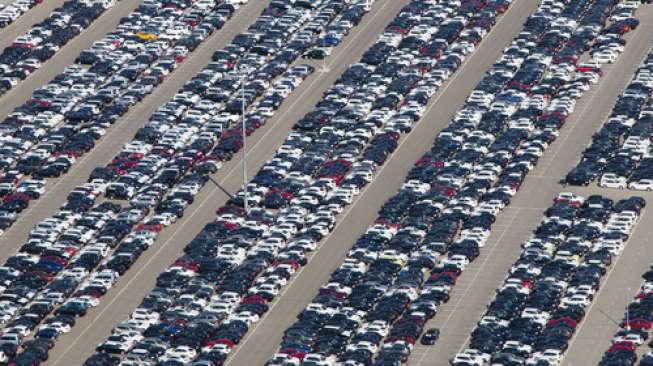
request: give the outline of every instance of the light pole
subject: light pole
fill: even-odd
[[[626,327],[625,327],[627,331],[630,331],[629,316],[629,307],[627,303],[626,308]],[[630,287],[626,290],[628,290],[628,294],[630,294],[631,289]]]
[[[243,140],[242,145],[243,150],[242,163],[243,182],[244,196],[244,206],[245,216],[248,217],[248,206],[247,167],[246,163],[247,155],[246,133],[245,112],[245,84],[246,76],[244,71],[242,71],[241,78],[241,89],[242,93],[241,98],[241,112],[242,136]]]
[[[330,71],[330,70],[327,66],[326,61],[327,57],[328,57],[326,49],[326,33],[323,38],[322,36],[322,45],[324,49],[325,55],[323,58],[323,61],[322,66],[320,70],[320,72],[325,73]]]

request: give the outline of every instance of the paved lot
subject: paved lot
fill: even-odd
[[[540,160],[537,167],[529,174],[509,208],[500,214],[487,244],[480,256],[463,274],[454,288],[450,300],[427,326],[441,328],[441,338],[435,346],[416,346],[409,361],[410,365],[447,365],[449,359],[467,345],[472,330],[504,278],[507,271],[517,258],[521,242],[527,239],[541,218],[543,212],[559,192],[571,190],[583,195],[602,194],[615,198],[631,196],[634,192],[607,190],[595,186],[575,189],[561,186],[558,182],[575,164],[579,155],[589,142],[592,134],[598,129],[609,114],[617,97],[627,84],[637,67],[648,51],[653,33],[653,7],[647,6],[638,13],[643,26],[629,36],[626,50],[615,64],[608,67],[605,76],[578,102],[575,113],[569,118],[560,135]],[[614,305],[603,304],[592,309],[587,319],[600,318],[596,326],[581,326],[578,341],[574,340],[570,348],[570,355],[564,362],[574,359],[578,361],[567,365],[595,365],[604,350],[615,328],[605,324],[609,322],[596,308],[611,309],[616,319],[621,317],[626,299],[620,304],[621,299],[627,295],[603,288],[599,301],[606,304],[614,299]],[[618,269],[611,273],[608,282],[634,282],[632,288],[639,286],[639,281],[628,278],[620,273],[629,271],[632,255],[637,255],[638,247],[645,245],[641,238],[645,236],[643,228],[653,222],[653,215],[647,214],[642,217],[638,230],[620,258]],[[595,341],[604,346],[592,348],[592,343],[581,343],[582,339]],[[588,353],[599,355],[590,362],[587,357]],[[653,257],[653,253],[646,259],[637,259],[647,263]],[[638,277],[642,272],[635,269],[636,274],[627,277]],[[597,336],[600,327],[606,328]],[[619,284],[609,286],[617,288]]]
[[[62,5],[66,0],[49,0],[35,6],[24,13],[10,25],[4,28],[0,29],[0,50],[10,45],[16,37],[22,35],[35,24],[42,21],[48,17],[52,10]],[[0,4],[4,4],[7,5],[12,3],[12,0],[0,0]]]
[[[0,99],[0,120],[2,120],[16,108],[30,98],[33,91],[46,84],[65,69],[65,67],[71,64],[81,51],[87,48],[95,41],[100,39],[107,33],[113,31],[121,18],[126,16],[139,5],[140,0],[121,0],[113,7],[105,12],[81,33],[70,41],[63,47],[49,60],[45,62],[43,66],[5,94]],[[0,50],[12,43],[14,39],[27,31],[35,24],[47,18],[53,9],[63,4],[65,0],[47,0],[31,9],[8,27],[0,31]]]
[[[223,192],[214,186],[206,186],[196,198],[195,204],[191,205],[183,219],[163,233],[151,249],[143,254],[133,269],[127,272],[102,300],[101,304],[79,320],[71,332],[61,337],[52,351],[47,365],[78,365],[91,354],[97,344],[109,335],[111,326],[125,319],[140,302],[144,294],[152,288],[158,274],[162,271],[182,253],[182,249],[203,226],[215,217],[215,209],[226,202],[227,198]],[[326,61],[331,72],[325,73],[316,72],[297,88],[268,123],[248,139],[248,173],[251,177],[273,154],[291,129],[292,125],[315,105],[321,98],[322,93],[334,82],[350,63],[356,62],[367,48],[372,44],[385,26],[409,0],[380,0],[375,3],[374,8]],[[225,164],[213,178],[229,191],[234,192],[239,188],[242,182],[241,167],[239,163],[240,156],[236,155],[232,161]],[[248,10],[246,15],[254,17],[260,14],[260,10]],[[263,6],[268,2],[256,3],[256,7]],[[158,97],[159,104],[166,100]],[[224,36],[225,40],[230,40],[232,36]],[[217,48],[219,44],[213,44],[212,48]],[[142,118],[145,114],[137,113]]]
[[[557,182],[569,169],[610,110],[616,98],[647,51],[653,36],[653,8],[649,6],[640,11],[641,28],[631,35],[625,52],[607,75],[578,104],[577,111],[563,129],[560,137],[546,153],[509,208],[500,215],[489,240],[481,255],[461,276],[450,300],[428,326],[441,327],[442,335],[437,345],[430,347],[416,346],[409,365],[446,365],[448,359],[466,344],[471,330],[517,255],[520,243],[527,238],[553,197],[561,190],[573,190],[583,194],[600,193],[613,197],[628,196],[630,192],[608,191],[594,187],[573,189],[560,187]],[[380,205],[395,192],[415,160],[430,147],[435,135],[443,128],[505,46],[520,29],[524,19],[537,7],[537,1],[517,1],[492,32],[449,83],[445,84],[429,107],[422,121],[403,142],[372,183],[339,219],[340,224],[272,306],[271,310],[254,328],[229,360],[230,365],[262,365],[275,351],[283,332],[342,260],[353,241],[375,217]],[[164,232],[154,245],[102,300],[101,304],[81,319],[71,332],[61,337],[52,351],[47,365],[80,365],[109,333],[111,326],[127,317],[153,285],[157,275],[181,254],[181,249],[214,215],[214,210],[226,201],[226,197],[216,186],[206,186],[181,221]],[[54,213],[74,186],[84,181],[92,169],[109,161],[144,122],[149,114],[172,96],[180,86],[207,63],[213,50],[221,47],[249,25],[268,2],[256,0],[237,12],[235,17],[201,46],[153,93],[117,123],[91,153],[82,158],[65,177],[49,182],[45,196],[36,202],[0,240],[0,262],[14,253],[37,221]],[[357,61],[385,26],[408,0],[378,0],[373,10],[328,59],[330,72],[313,74],[293,93],[270,122],[250,138],[248,169],[250,176],[271,157],[294,123],[320,99],[322,92],[332,84],[349,64]],[[624,308],[639,284],[639,277],[653,257],[653,253],[645,250],[646,237],[653,234],[653,215],[646,213],[614,270],[610,274],[592,309],[573,341],[564,365],[595,365],[617,326],[607,318],[620,319]],[[79,51],[113,28],[120,18],[136,7],[138,0],[122,0],[120,5],[109,10],[88,29],[72,41],[42,68],[0,99],[0,119],[28,98],[32,90],[47,82],[73,60]],[[0,44],[21,34],[64,1],[49,0],[0,33]],[[229,191],[236,191],[242,181],[238,155],[213,177]],[[646,195],[649,202],[653,202],[653,195]]]
[[[603,280],[601,289],[595,298],[585,319],[579,326],[562,365],[569,366],[596,365],[610,345],[610,340],[619,328],[618,323],[622,319],[626,305],[630,302],[637,291],[642,281],[641,275],[646,271],[649,265],[653,260],[653,253],[650,249],[650,238],[653,233],[653,213],[649,208],[642,217],[626,247]],[[602,190],[602,193],[610,197],[631,196],[634,192],[624,191],[610,191]],[[653,194],[645,193],[637,195],[645,197],[648,203],[653,202]],[[645,345],[638,349],[640,355],[651,348]],[[575,192],[596,191],[596,189],[574,189]]]
[[[184,83],[203,68],[210,60],[213,51],[224,46],[237,34],[247,28],[265,7],[266,2],[252,2],[244,8],[238,11],[222,30],[215,33],[201,45],[182,63],[180,67],[167,77],[165,81],[140,103],[135,106],[114,124],[91,152],[85,155],[75,163],[69,172],[61,178],[49,179],[46,188],[46,193],[19,216],[17,222],[0,237],[0,247],[4,249],[0,253],[0,259],[2,263],[18,249],[35,223],[55,213],[61,205],[65,203],[67,194],[76,186],[86,181],[94,167],[107,165],[120,150],[124,144],[132,139],[138,129],[146,123],[148,118],[158,107],[171,98]]]
[[[229,365],[262,365],[276,350],[281,340],[284,330],[295,320],[295,316],[308,304],[319,288],[328,278],[330,274],[341,262],[353,242],[375,218],[377,210],[402,184],[405,175],[415,162],[431,145],[438,131],[447,125],[450,119],[482,77],[484,72],[500,54],[504,47],[518,31],[526,17],[536,8],[537,2],[515,2],[505,17],[508,21],[501,21],[480,47],[449,83],[445,84],[429,106],[422,120],[408,137],[402,141],[400,146],[378,174],[376,178],[361,194],[356,202],[340,216],[337,229],[323,242],[321,247],[308,264],[295,276],[293,281],[271,306],[270,310],[241,343],[228,362]]]
[[[650,238],[653,233],[653,215],[649,207],[632,236],[628,244],[603,281],[600,291],[593,302],[586,318],[580,325],[570,344],[569,349],[563,362],[563,366],[574,366],[596,364],[600,361],[604,351],[609,348],[610,339],[619,328],[617,323],[622,319],[626,305],[630,302],[637,291],[642,281],[641,276],[653,261],[653,253],[650,249]],[[643,58],[651,45],[650,39],[652,34],[653,11],[649,5],[641,15],[641,20],[644,27],[638,30],[641,34],[630,42],[629,47],[636,47]],[[647,192],[619,191],[602,189],[594,185],[590,187],[575,187],[569,190],[581,193],[598,191],[611,197],[625,197],[633,195],[639,195],[645,197],[648,203],[653,203],[653,194]],[[589,141],[588,137],[584,143],[575,138],[571,138],[572,143],[565,144],[560,150],[561,154],[578,156]],[[576,161],[575,160],[562,169],[561,164],[554,164],[545,175],[561,176],[567,172]],[[644,345],[637,350],[640,356],[650,348]],[[594,120],[587,120],[597,124],[597,129],[601,122]]]

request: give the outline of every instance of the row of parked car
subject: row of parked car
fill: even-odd
[[[248,202],[251,209],[246,215],[242,209],[244,196],[242,191],[218,212],[218,218],[207,226],[185,249],[186,254],[159,276],[156,288],[146,297],[130,319],[114,327],[113,335],[98,347],[98,351],[86,364],[185,364],[208,365],[221,364],[252,323],[267,311],[268,305],[294,272],[308,261],[307,256],[335,225],[337,215],[373,177],[375,171],[395,148],[402,132],[407,132],[420,117],[428,99],[491,28],[499,14],[507,9],[508,3],[503,1],[479,2],[475,1],[447,2],[417,0],[410,3],[388,27],[380,39],[363,57],[363,62],[351,66],[327,92],[317,108],[299,121],[276,155],[259,172],[248,187]],[[416,44],[425,46],[432,42],[439,44],[430,56],[410,55]],[[134,326],[143,317],[150,319],[146,326]]]
[[[105,11],[115,5],[115,0],[70,0],[52,11],[48,18],[33,25],[29,31],[15,39],[12,44],[4,49],[0,55],[0,96],[22,81],[38,69],[62,47],[86,28]]]
[[[313,71],[312,67],[294,62],[305,49],[309,49],[321,33],[340,31],[346,33],[360,20],[367,10],[366,1],[327,0],[319,2],[274,1],[245,33],[237,36],[232,44],[214,54],[214,61],[185,85],[172,100],[158,109],[149,121],[106,168],[99,168],[92,173],[88,183],[78,187],[68,195],[68,201],[57,215],[41,222],[32,231],[20,254],[9,259],[6,268],[5,291],[1,296],[7,295],[4,307],[5,334],[17,334],[20,340],[43,322],[35,335],[36,342],[27,342],[16,357],[17,342],[6,343],[6,354],[16,364],[31,364],[43,359],[58,336],[74,325],[74,317],[84,315],[88,308],[99,304],[99,299],[156,239],[158,232],[181,216],[212,172],[243,144],[238,122],[243,104],[240,83],[242,74],[249,75],[244,80],[246,114],[245,119],[248,134],[263,125],[295,87]],[[130,207],[124,208],[108,201],[100,203],[102,195],[109,198],[130,199]],[[234,42],[250,37],[256,41],[241,47]],[[21,309],[38,310],[38,316],[25,317]],[[222,71],[212,80],[206,76],[216,74],[215,67],[222,67]],[[117,174],[98,177],[116,167]],[[66,316],[66,326],[60,328],[61,316]],[[208,92],[223,98],[213,101]],[[213,148],[218,155],[209,156]],[[16,294],[26,287],[30,291]]]
[[[653,324],[653,306],[651,303],[651,298],[653,294],[653,265],[651,265],[648,271],[642,275],[643,281],[637,293],[631,302],[627,306],[623,317],[619,325],[619,330],[615,334],[611,340],[610,348],[606,350],[601,361],[599,362],[599,366],[632,366],[636,364],[638,358],[636,350],[648,340],[650,331]],[[653,351],[649,351],[641,358],[639,366],[649,366],[653,365]],[[648,346],[653,348],[653,343],[649,342]]]
[[[407,360],[427,321],[436,314],[439,305],[448,300],[451,288],[467,265],[478,256],[487,239],[496,216],[508,203],[546,148],[555,138],[567,115],[572,112],[575,100],[600,76],[600,66],[596,63],[575,65],[585,51],[604,49],[605,42],[621,39],[621,32],[613,34],[619,21],[610,17],[627,9],[632,14],[637,4],[608,1],[566,2],[543,1],[539,9],[527,21],[523,30],[489,72],[448,127],[443,130],[432,149],[417,162],[399,193],[383,206],[374,225],[357,241],[345,260],[285,334],[278,353],[269,361],[270,365],[294,365],[309,356],[347,365],[398,364]],[[354,316],[361,320],[343,321]]]
[[[42,2],[39,0],[15,0],[9,4],[0,4],[0,29],[5,28],[16,20],[30,9]]]
[[[567,174],[565,181],[570,184],[577,185],[587,185],[596,179],[599,186],[620,189],[645,190],[649,191],[653,190],[653,175],[652,171],[653,159],[651,152],[651,133],[653,122],[653,101],[651,97],[653,93],[653,50],[650,50],[628,85],[618,99],[601,129],[593,135],[591,144],[585,150],[576,166]]]
[[[81,52],[76,63],[69,66],[49,83],[33,92],[32,98],[9,115],[0,125],[0,170],[3,174],[0,180],[0,228],[5,229],[13,224],[18,214],[28,206],[30,201],[39,198],[46,178],[59,177],[67,172],[79,157],[93,149],[95,144],[118,119],[162,82],[196,46],[215,30],[221,28],[234,12],[237,6],[221,1],[200,2],[163,0],[148,0],[142,2],[136,10],[120,21],[115,30],[94,43],[90,48]],[[214,71],[206,77],[215,77],[220,71]]]
[[[455,365],[553,366],[560,365],[569,343],[601,285],[601,280],[617,256],[622,252],[646,203],[641,197],[633,197],[615,202],[608,198],[596,195],[585,198],[566,192],[560,194],[546,211],[544,217],[529,239],[524,242],[519,257],[508,271],[507,275],[471,335],[468,350],[458,354],[450,361]]]

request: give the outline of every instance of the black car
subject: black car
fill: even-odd
[[[432,328],[430,329],[429,329],[422,335],[421,340],[421,344],[426,345],[433,345],[439,338],[440,334],[440,330],[437,328]]]

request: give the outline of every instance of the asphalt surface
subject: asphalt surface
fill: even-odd
[[[650,238],[653,234],[653,213],[649,208],[641,218],[625,248],[603,279],[601,288],[596,296],[584,321],[579,325],[562,364],[564,366],[596,365],[601,359],[604,352],[609,348],[612,337],[619,329],[618,323],[622,320],[626,306],[633,298],[642,282],[641,276],[653,261],[653,253],[650,249]],[[647,192],[637,193],[626,191],[610,190],[601,189],[603,194],[612,198],[632,196],[636,194],[645,198],[649,204],[653,201],[653,194]],[[593,192],[597,190],[593,188],[574,188],[569,191],[581,193],[589,191]],[[640,356],[651,348],[644,345],[638,348]]]
[[[52,10],[62,5],[66,0],[48,0],[38,4],[19,16],[13,23],[4,28],[0,29],[0,50],[10,45],[14,41],[16,37],[23,35],[27,31],[35,24],[42,21],[48,17]],[[0,0],[0,4],[8,5],[12,3],[12,0]]]
[[[41,220],[54,214],[65,201],[68,193],[76,186],[85,182],[94,168],[98,166],[105,166],[120,151],[124,144],[131,140],[139,128],[147,122],[149,116],[161,105],[173,97],[183,84],[210,62],[213,51],[223,47],[231,41],[234,36],[247,28],[266,6],[267,2],[263,1],[251,2],[245,7],[238,10],[232,18],[223,28],[212,35],[187,57],[183,63],[173,72],[149,95],[138,104],[134,106],[114,124],[90,152],[78,159],[69,172],[60,178],[48,179],[43,197],[30,204],[29,208],[22,212],[17,220],[0,238],[0,262],[4,263],[8,257],[14,254],[22,244],[33,226]]]
[[[354,241],[376,217],[376,213],[382,204],[393,195],[402,184],[405,176],[415,162],[432,144],[438,132],[448,124],[450,119],[464,102],[469,94],[481,79],[485,72],[500,55],[503,49],[519,31],[524,20],[538,6],[536,1],[515,2],[476,51],[449,81],[443,85],[428,107],[421,121],[406,138],[401,141],[399,147],[378,173],[374,181],[365,188],[358,198],[338,219],[338,225],[313,256],[307,265],[295,274],[292,281],[283,291],[272,304],[270,310],[255,326],[235,350],[226,364],[231,365],[262,365],[277,349],[285,329],[295,321],[297,315],[310,301],[332,272],[342,261]]]
[[[617,262],[613,264],[612,271],[604,278],[600,291],[593,301],[591,308],[583,323],[580,324],[563,361],[563,366],[579,366],[589,364],[597,364],[606,350],[610,347],[610,341],[612,337],[619,329],[618,323],[622,320],[626,305],[630,303],[643,281],[641,275],[648,270],[649,265],[653,262],[653,253],[650,249],[650,239],[653,234],[653,214],[650,209],[643,216],[624,250],[619,257]],[[653,10],[649,5],[641,15],[642,29],[638,29],[640,37],[631,41],[629,46],[637,48],[642,60],[650,46],[653,35]],[[645,198],[649,204],[653,204],[653,195],[649,192],[625,191],[602,189],[595,184],[590,187],[573,188],[573,192],[594,191],[600,191],[612,197],[639,195]],[[580,148],[575,142],[579,140],[572,139],[572,143],[566,144],[561,153],[575,153]],[[646,344],[637,349],[639,357],[651,349]],[[554,168],[549,170],[547,174],[559,174],[560,170]]]
[[[637,193],[601,189],[597,187],[565,188],[556,183],[575,163],[593,133],[602,123],[648,49],[653,38],[653,8],[647,6],[638,11],[641,27],[631,35],[624,53],[605,76],[578,103],[576,111],[562,130],[560,138],[549,148],[534,171],[528,177],[511,205],[499,215],[489,240],[480,257],[468,267],[455,286],[450,300],[427,326],[441,328],[441,338],[434,347],[415,346],[409,365],[446,365],[449,358],[463,348],[471,331],[519,252],[519,246],[541,219],[543,211],[560,191],[571,190],[585,195],[599,193],[616,198]],[[413,163],[430,147],[435,136],[444,127],[509,41],[520,31],[523,21],[537,6],[537,0],[515,2],[487,38],[453,78],[441,88],[422,120],[406,138],[373,181],[338,219],[339,225],[273,304],[271,309],[241,343],[229,360],[230,365],[262,365],[276,350],[284,330],[295,318],[342,260],[353,242],[375,218],[378,209],[400,186]],[[214,211],[228,199],[216,186],[205,186],[179,222],[164,231],[157,241],[102,299],[100,305],[78,321],[71,332],[60,337],[46,365],[80,365],[109,334],[112,326],[127,318],[143,297],[153,287],[157,275],[180,255],[183,247],[214,215]],[[94,167],[107,163],[146,121],[146,116],[174,95],[178,88],[209,61],[212,51],[221,47],[249,25],[268,2],[257,0],[238,10],[234,18],[195,51],[164,83],[114,125],[93,151],[79,160],[65,177],[49,181],[46,194],[28,209],[0,240],[0,263],[17,251],[33,224],[55,212],[73,187],[83,182]],[[323,91],[334,82],[350,63],[356,62],[407,0],[377,0],[372,10],[327,60],[330,72],[313,74],[295,90],[269,122],[249,138],[248,173],[251,177],[273,154],[293,125],[320,100]],[[653,214],[645,213],[617,264],[607,277],[591,311],[574,338],[564,365],[595,365],[617,327],[610,319],[619,320],[640,283],[640,276],[653,258],[653,252],[645,250],[646,237],[653,234]],[[112,29],[120,18],[137,6],[137,0],[122,0],[66,46],[42,68],[0,99],[0,119],[29,97],[32,90],[46,83],[75,59],[79,51]],[[213,176],[228,191],[235,192],[243,181],[237,155]],[[30,10],[44,12],[42,17],[24,15],[19,21],[0,31],[1,43],[13,26],[22,29],[21,34],[64,1],[50,0]],[[642,194],[651,204],[653,194]],[[39,9],[53,3],[51,10]]]
[[[87,48],[94,42],[100,39],[107,33],[113,31],[121,18],[126,16],[140,4],[140,0],[119,0],[116,5],[106,11],[87,28],[61,48],[53,57],[44,63],[39,69],[6,93],[0,99],[0,120],[2,120],[16,108],[31,98],[32,92],[46,84],[65,69],[65,67],[71,64],[81,51]],[[46,19],[55,8],[63,4],[66,0],[46,0],[34,7],[24,14],[15,22],[0,31],[0,50],[11,44],[15,38],[29,31],[33,25]]]
[[[92,353],[95,347],[109,335],[112,326],[125,319],[138,305],[143,297],[154,285],[157,276],[181,254],[183,248],[201,229],[204,225],[215,217],[215,210],[227,201],[228,197],[218,188],[208,184],[196,197],[194,204],[187,209],[184,217],[173,226],[163,231],[157,241],[102,299],[100,305],[88,312],[87,316],[78,320],[76,325],[71,332],[59,338],[56,346],[50,353],[50,358],[46,365],[80,365]],[[248,139],[248,175],[252,176],[271,157],[290,131],[293,124],[312,108],[321,98],[323,92],[334,83],[348,65],[359,60],[365,50],[374,43],[385,26],[409,0],[378,0],[371,11],[334,51],[326,61],[330,72],[322,73],[318,71],[306,79],[289,97],[269,122]],[[240,157],[238,153],[231,161],[224,164],[222,169],[212,177],[227,190],[234,193],[242,184]],[[248,10],[246,16],[256,17],[261,11]],[[256,7],[266,5],[257,1]],[[159,103],[166,101],[157,96]],[[313,66],[322,66],[320,61]],[[218,44],[213,44],[213,48],[219,48]],[[231,36],[224,36],[230,41]]]
[[[510,206],[499,215],[487,244],[479,256],[462,274],[452,292],[449,302],[442,306],[436,317],[429,322],[426,327],[439,327],[442,335],[435,346],[416,345],[409,361],[409,365],[448,365],[448,360],[468,346],[470,333],[520,252],[520,244],[528,238],[543,216],[543,212],[560,192],[573,191],[583,195],[600,194],[614,198],[625,197],[637,194],[633,192],[603,189],[596,186],[586,187],[564,187],[557,182],[575,165],[580,154],[590,141],[592,135],[602,124],[611,111],[617,97],[626,86],[643,58],[647,54],[653,34],[653,7],[647,6],[640,9],[637,15],[643,25],[627,37],[628,43],[624,52],[615,63],[604,68],[604,77],[578,101],[575,111],[567,121],[558,138],[540,159],[536,168],[530,172]],[[586,319],[588,323],[582,322],[576,338],[572,342],[564,365],[595,365],[607,347],[616,325],[595,309],[610,310],[614,319],[620,319],[623,313],[624,305],[631,298],[617,289],[627,282],[634,290],[639,284],[638,277],[653,257],[653,253],[633,259],[646,243],[642,239],[653,221],[653,215],[644,213],[632,238],[621,255],[616,269],[604,278],[605,285]],[[644,195],[650,203],[653,195]]]

